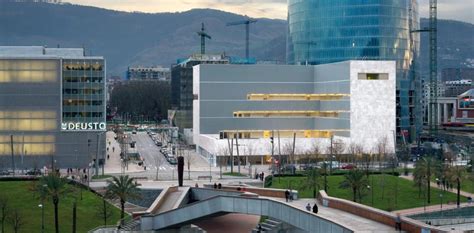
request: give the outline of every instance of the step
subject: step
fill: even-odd
[[[282,223],[276,220],[268,219],[267,219],[264,221],[273,225],[278,225]]]
[[[275,225],[270,224],[268,223],[265,222],[261,223],[262,227],[264,227],[272,229],[277,226]]]

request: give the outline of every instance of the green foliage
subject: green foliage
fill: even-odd
[[[107,191],[105,197],[113,199],[119,199],[121,206],[121,219],[125,218],[124,217],[124,206],[126,201],[130,199],[137,199],[141,198],[140,191],[137,184],[132,177],[131,179],[128,175],[124,175],[126,176],[113,177],[112,181],[108,181]]]
[[[222,174],[228,176],[243,177],[244,177],[248,175],[236,172],[231,173],[233,172],[227,172]]]
[[[353,195],[352,199],[355,203],[357,201],[357,197],[359,198],[359,202],[361,202],[362,196],[362,190],[367,189],[368,183],[367,177],[363,171],[357,169],[353,169],[348,173],[344,175],[344,180],[340,183],[339,187],[344,189],[348,189],[352,190],[352,195]]]
[[[28,181],[10,181],[8,182],[0,182],[0,194],[8,199],[8,205],[10,209],[16,209],[20,211],[26,224],[20,228],[20,233],[26,233],[41,232],[41,209],[37,206],[42,203],[37,194],[30,192],[34,182]],[[94,210],[97,206],[102,204],[102,199],[94,193],[84,190],[82,199],[77,199],[77,232],[86,232],[96,227],[103,225],[103,218],[94,217]],[[59,212],[60,232],[71,232],[72,226],[72,207],[75,200],[71,195],[62,198],[59,207]],[[45,232],[50,233],[54,232],[54,209],[52,201],[44,201],[45,228]],[[118,221],[120,214],[117,208],[107,203],[109,209],[111,209],[114,213],[108,222],[110,224],[114,224]],[[6,224],[5,232],[14,232],[11,224]],[[71,188],[71,185],[66,185],[67,188]]]
[[[301,184],[305,187],[310,188],[308,189],[313,189],[313,198],[316,198],[317,192],[320,188],[321,180],[321,173],[319,169],[315,168],[308,170],[306,174],[306,179]]]
[[[419,196],[416,195],[418,189],[414,186],[414,182],[394,176],[388,175],[371,175],[368,180],[369,184],[373,189],[367,190],[363,190],[362,204],[372,206],[372,193],[374,194],[373,199],[373,207],[385,210],[396,210],[426,206],[426,201],[423,195]],[[313,196],[312,189],[301,184],[306,182],[304,177],[281,177],[281,179],[274,179],[271,188],[276,188],[285,189],[296,188],[298,191],[298,196],[301,198],[312,198]],[[344,176],[328,176],[328,194],[331,196],[341,198],[348,200],[352,200],[353,196],[352,191],[348,189],[343,189],[339,187],[340,183],[344,180]],[[431,204],[439,204],[441,201],[439,197],[439,193],[443,193],[443,204],[449,202],[454,203],[456,200],[456,194],[445,192],[439,189],[433,188],[431,190],[431,195],[434,197]],[[382,182],[385,186],[385,196],[382,200]]]
[[[139,81],[125,83],[117,86],[116,86],[111,94],[110,106],[117,109],[117,114],[129,114],[132,116],[132,120],[144,119],[148,118],[157,121],[164,119],[167,119],[167,112],[170,107],[170,85],[165,82]]]

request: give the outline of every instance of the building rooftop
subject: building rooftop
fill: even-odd
[[[97,56],[98,57],[89,56],[85,56],[83,48],[48,48],[44,46],[0,46],[0,57],[24,57],[47,58],[79,58],[90,59],[92,58],[103,59],[103,57]]]

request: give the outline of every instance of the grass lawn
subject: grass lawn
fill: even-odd
[[[371,175],[369,181],[369,186],[374,187],[373,192],[373,206],[377,208],[390,211],[424,206],[423,192],[419,198],[418,193],[418,188],[413,186],[413,182],[395,176],[387,175]],[[303,186],[304,177],[274,177],[271,188],[277,188],[286,189],[290,188],[299,190],[299,198],[312,198],[312,190],[309,189]],[[331,196],[345,199],[352,200],[352,190],[339,188],[339,183],[344,180],[344,176],[328,176],[328,194]],[[456,194],[447,192],[445,193],[441,190],[432,187],[431,192],[431,201],[430,205],[440,204],[441,200],[439,194],[443,193],[443,203],[452,202],[456,202]],[[361,202],[366,205],[372,206],[372,190],[366,189]],[[461,197],[461,201],[466,201],[466,197]],[[321,181],[321,189],[323,189],[323,181]]]
[[[244,177],[248,175],[245,174],[236,172],[230,173],[232,172],[227,172],[225,173],[221,173],[224,175],[229,176]]]
[[[5,195],[9,201],[9,208],[16,209],[20,211],[25,223],[20,230],[20,233],[41,232],[41,210],[38,206],[41,202],[28,188],[31,183],[30,181],[4,181],[0,183],[0,195]],[[102,199],[94,194],[85,190],[82,192],[83,200],[78,199],[77,210],[77,233],[83,233],[99,226],[104,225],[103,218],[98,216],[98,207],[102,205]],[[59,206],[59,222],[60,232],[72,232],[72,214],[73,198],[69,197],[60,199]],[[52,202],[49,200],[44,202],[45,206],[44,218],[45,222],[45,233],[54,232],[54,210]],[[107,225],[115,225],[120,217],[120,210],[110,205],[108,207],[113,208],[113,214],[107,221]],[[13,228],[8,224],[6,224],[5,232],[13,232]]]

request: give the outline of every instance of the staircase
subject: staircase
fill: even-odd
[[[278,232],[279,229],[282,224],[282,223],[274,219],[268,218],[265,221],[260,223],[260,228],[261,228],[260,232],[263,233],[263,232],[268,233]],[[257,225],[252,231],[252,233],[259,233],[259,226]]]

